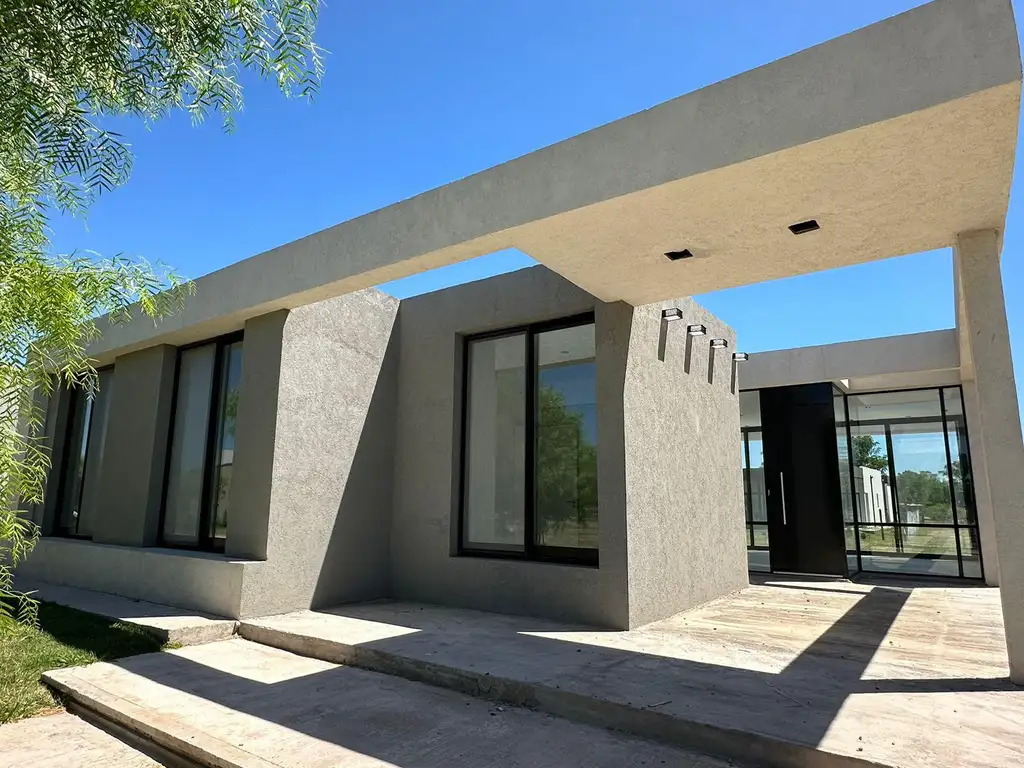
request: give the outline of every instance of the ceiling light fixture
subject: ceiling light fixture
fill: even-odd
[[[688,249],[681,249],[683,250],[665,252],[665,256],[672,261],[691,258],[695,255]]]
[[[819,230],[820,226],[816,220],[812,219],[793,224],[788,227],[791,232],[795,235],[799,235]]]

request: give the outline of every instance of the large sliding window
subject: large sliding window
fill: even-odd
[[[242,358],[242,339],[238,335],[183,349],[179,352],[162,526],[162,541],[166,545],[222,550],[226,539]]]
[[[598,556],[598,516],[595,343],[592,315],[527,327],[466,339],[464,364],[463,458],[460,551],[466,553],[596,564]]]
[[[63,454],[61,479],[58,491],[57,515],[53,533],[57,535],[85,538],[90,538],[97,507],[99,479],[105,443],[109,408],[112,393],[113,367],[98,370],[97,390],[91,394],[79,388],[62,390],[62,394],[69,399]]]

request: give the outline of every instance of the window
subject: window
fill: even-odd
[[[462,497],[460,531],[460,552],[465,553],[596,564],[599,537],[597,478],[596,381],[594,323],[591,315],[553,323],[527,327],[467,339],[465,346]]]
[[[759,392],[755,391],[745,391],[739,393],[741,420],[741,459],[743,472],[748,558],[748,568],[753,571],[770,571],[766,497]]]
[[[222,550],[226,539],[242,358],[242,342],[240,337],[235,336],[179,350],[170,446],[161,530],[163,543],[167,545]]]
[[[100,471],[104,449],[113,379],[113,367],[98,370],[97,390],[92,395],[81,389],[62,390],[62,394],[69,399],[63,455],[62,473],[58,493],[57,515],[54,531],[56,535],[90,538],[97,506]]]

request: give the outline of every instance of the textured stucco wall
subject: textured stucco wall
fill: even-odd
[[[232,487],[229,541],[231,552],[260,550],[261,525],[266,527],[265,560],[244,571],[241,615],[254,616],[387,596],[389,581],[388,563],[392,485],[392,456],[396,364],[394,330],[399,301],[371,289],[301,308],[268,320],[262,334],[259,354],[251,357],[247,335],[242,387],[263,376],[265,382],[244,390],[240,399],[239,440],[234,483],[256,482],[258,486],[237,498]],[[231,534],[241,517],[252,522],[252,536]],[[279,333],[280,347],[275,354],[273,339]]]
[[[19,578],[67,585],[234,618],[239,618],[241,591],[244,571],[257,564],[225,558],[219,555],[155,548],[140,548],[100,544],[73,539],[43,538],[17,572]]]
[[[733,330],[688,298],[674,301],[636,307],[629,314],[630,328],[623,395],[630,627],[647,623],[690,608],[748,585],[741,470],[739,409],[732,376]],[[687,369],[687,324],[707,325],[708,336],[692,338]],[[680,307],[684,319],[664,324],[660,316],[665,307]],[[710,339],[726,338],[729,348],[711,351]]]
[[[1000,267],[1001,235],[994,230],[961,234],[958,238],[954,259],[964,314],[960,332],[965,334],[973,370],[973,384],[967,399],[969,408],[975,411],[974,422],[968,424],[973,455],[978,441],[983,443],[983,467],[975,466],[975,483],[986,483],[992,511],[1001,598],[1011,677],[1016,683],[1024,683],[1024,557],[1020,556],[1024,548],[1024,453]]]
[[[392,594],[398,598],[518,614],[535,615],[608,626],[624,626],[627,622],[624,563],[624,523],[621,486],[610,490],[605,456],[612,439],[607,433],[601,403],[605,391],[602,383],[612,373],[605,368],[603,349],[606,335],[602,310],[593,297],[543,267],[537,267],[403,301],[400,310],[400,359],[395,456],[394,509],[391,540]],[[596,568],[454,556],[457,538],[461,395],[462,335],[499,329],[591,311],[597,305],[599,440],[600,567]],[[606,491],[617,500],[606,509]]]
[[[131,546],[151,546],[157,543],[163,483],[165,474],[176,362],[176,348],[162,345],[118,357],[114,368],[113,388],[102,467],[99,476],[98,500],[92,538],[98,543],[121,544]]]

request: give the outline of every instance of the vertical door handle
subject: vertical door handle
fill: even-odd
[[[787,525],[787,518],[784,483],[784,472],[779,472],[780,486],[780,491],[782,511],[783,525]]]

